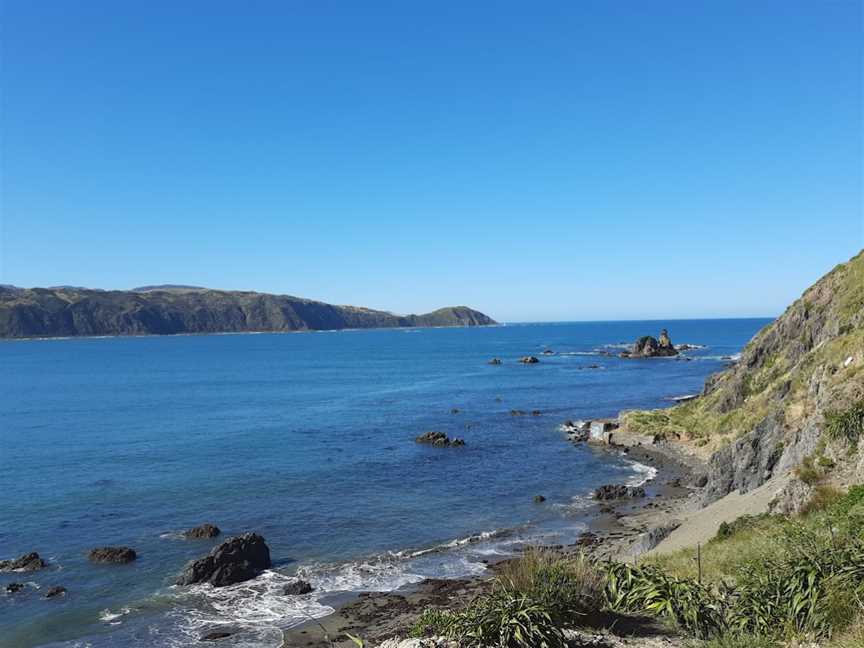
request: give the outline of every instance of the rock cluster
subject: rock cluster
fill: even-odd
[[[11,560],[0,560],[0,572],[5,571],[36,571],[43,568],[47,565],[37,552],[32,552]]]
[[[187,585],[208,582],[216,588],[252,579],[271,566],[270,552],[263,537],[254,533],[248,533],[229,539],[213,549],[207,556],[189,563],[176,584]]]
[[[431,431],[420,435],[415,438],[415,442],[421,444],[426,444],[441,448],[448,447],[458,447],[466,445],[463,439],[457,438],[450,439],[445,433],[437,431]]]
[[[493,358],[487,362],[489,363],[487,364],[494,365],[501,365],[502,361],[498,358]]]
[[[88,555],[89,560],[93,562],[107,564],[126,564],[136,560],[137,556],[136,552],[132,549],[128,547],[99,547],[91,550]]]
[[[643,336],[637,339],[630,351],[623,351],[619,357],[628,358],[666,357],[679,355],[669,336],[667,330],[663,329],[660,333],[659,339],[649,336]]]
[[[617,484],[608,484],[600,487],[594,491],[593,498],[599,500],[609,500],[625,498],[638,498],[645,497],[645,491],[643,487],[636,487]]]
[[[520,357],[519,362],[523,364],[534,364],[539,363],[539,359],[537,357],[533,356],[525,356],[521,358]]]

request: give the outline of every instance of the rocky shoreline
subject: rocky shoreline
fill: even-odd
[[[656,473],[652,480],[644,484],[645,496],[598,499],[586,512],[586,529],[573,544],[543,547],[549,550],[566,554],[584,551],[600,559],[631,559],[652,549],[677,526],[679,516],[697,507],[706,468],[703,461],[682,451],[677,444],[656,441],[650,437],[616,431],[610,442],[592,443],[597,452],[615,453],[655,469]],[[327,617],[308,622],[285,631],[283,646],[303,648],[354,647],[346,632],[361,638],[369,645],[374,646],[394,636],[405,636],[413,623],[426,608],[458,608],[489,588],[501,565],[510,558],[490,563],[482,576],[452,580],[433,578],[387,593],[371,592],[338,596],[324,602],[337,610]]]

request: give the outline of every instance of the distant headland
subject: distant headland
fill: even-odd
[[[72,336],[151,335],[332,330],[359,328],[434,327],[481,326],[496,324],[495,320],[480,312],[464,306],[445,307],[422,315],[401,315],[356,306],[339,306],[291,296],[241,291],[226,291],[190,286],[170,285],[148,286],[126,291],[112,291],[66,286],[28,289],[0,284],[0,338],[67,337]]]

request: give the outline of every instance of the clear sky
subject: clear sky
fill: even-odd
[[[406,312],[464,303],[507,321],[776,315],[813,280],[864,247],[862,85],[862,2],[838,0],[463,2],[248,1],[2,1],[2,221],[0,225],[0,283],[128,288],[143,284],[176,283],[276,292]]]

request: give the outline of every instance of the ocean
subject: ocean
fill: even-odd
[[[669,406],[671,397],[699,392],[706,377],[721,368],[769,319],[519,324],[484,328],[356,330],[335,332],[0,341],[0,560],[37,550],[51,565],[34,573],[0,573],[0,646],[193,646],[204,633],[228,627],[237,632],[220,646],[279,646],[284,629],[332,611],[328,603],[337,593],[392,589],[430,577],[455,577],[483,573],[485,560],[508,554],[528,542],[571,542],[585,527],[585,512],[592,489],[606,482],[641,483],[652,474],[646,466],[588,446],[570,444],[557,428],[564,420],[613,416],[623,409]],[[262,534],[270,548],[275,567],[254,581],[226,588],[173,586],[186,561],[206,554],[218,541],[247,530]],[[640,335],[656,335],[665,326],[674,342],[701,345],[678,358],[623,360],[614,355]],[[89,564],[86,551],[102,545],[127,545],[138,551],[138,561],[121,567]],[[462,448],[434,448],[414,443],[415,436],[434,429],[466,440]],[[179,532],[205,522],[217,524],[224,534],[215,540],[184,541]],[[281,589],[299,574],[317,589],[305,596],[285,596]],[[55,584],[67,588],[66,597],[44,599],[44,591]],[[9,582],[26,582],[25,592],[6,594]],[[541,358],[536,365],[520,365],[517,358],[531,354]]]

